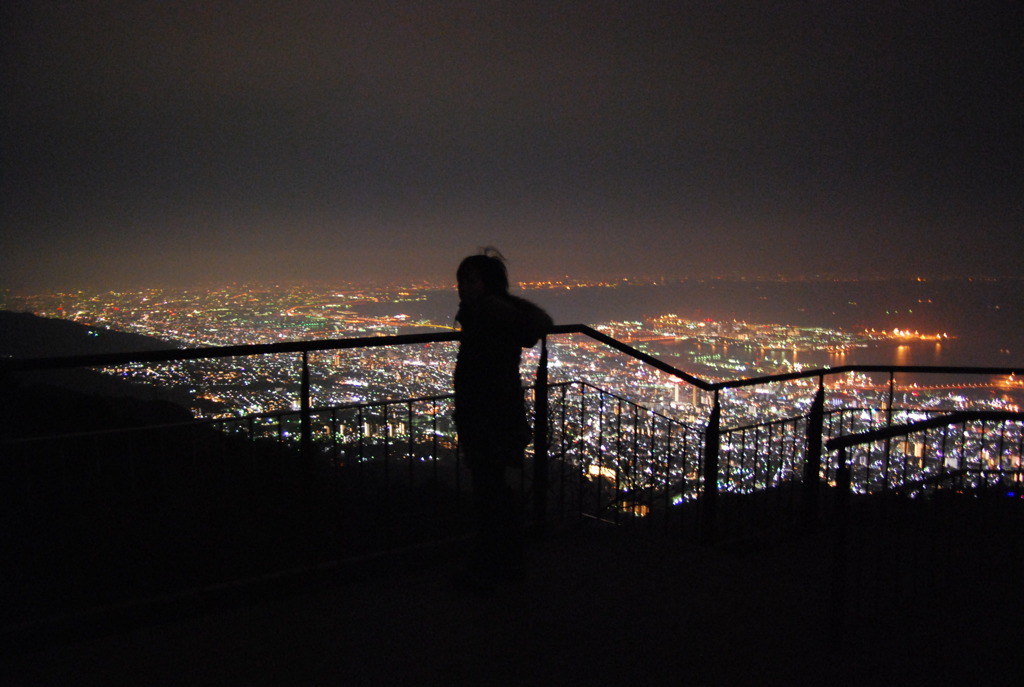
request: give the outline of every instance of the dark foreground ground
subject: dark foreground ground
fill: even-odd
[[[951,589],[929,601],[861,611],[839,636],[830,622],[829,559],[814,538],[760,552],[712,550],[587,522],[556,532],[532,547],[528,579],[486,596],[457,590],[450,580],[457,563],[451,554],[382,559],[353,570],[330,569],[87,615],[5,632],[1,683],[7,685],[467,685],[1021,684],[1020,589]]]

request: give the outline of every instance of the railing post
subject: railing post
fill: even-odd
[[[837,497],[835,518],[837,526],[833,543],[831,618],[831,632],[833,641],[841,641],[844,637],[845,616],[848,602],[848,542],[850,523],[850,498],[851,476],[846,448],[842,446],[838,450],[836,480]]]
[[[533,481],[535,518],[538,531],[542,533],[546,526],[547,509],[548,475],[549,469],[548,460],[549,456],[548,431],[549,406],[548,393],[548,354],[546,337],[542,337],[540,355],[535,386],[534,458],[533,463]]]
[[[883,488],[883,493],[887,495],[890,490],[890,479],[889,475],[891,459],[891,438],[887,437],[884,441],[884,465]],[[889,378],[889,386],[886,411],[886,430],[892,426],[894,397],[895,376],[895,372],[890,369]]]
[[[805,525],[813,525],[818,515],[818,505],[821,476],[822,440],[824,420],[824,376],[820,376],[817,392],[812,403],[808,418],[803,481],[803,516]]]
[[[701,499],[701,521],[700,536],[703,543],[708,544],[713,543],[716,537],[716,521],[717,517],[716,504],[718,492],[720,435],[720,414],[719,391],[715,389],[714,402],[706,430],[703,461],[703,491]]]
[[[304,468],[311,469],[312,457],[311,417],[310,402],[310,383],[308,357],[308,351],[304,350],[302,356],[300,403],[300,447]]]

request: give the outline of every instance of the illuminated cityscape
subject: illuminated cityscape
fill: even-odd
[[[132,292],[43,294],[15,300],[15,308],[46,317],[68,319],[89,326],[134,333],[167,341],[169,346],[199,347],[374,336],[452,329],[455,298],[450,285],[418,284],[386,287],[347,286],[343,288],[234,286],[204,291],[160,289]],[[685,371],[709,380],[736,379],[842,365],[886,346],[932,345],[941,346],[949,334],[900,329],[851,331],[835,328],[688,318],[664,312],[638,320],[595,323],[597,329]],[[229,417],[298,409],[298,360],[295,354],[185,363],[131,366],[110,371],[132,381],[187,389],[193,400],[193,412],[200,417]],[[315,408],[449,394],[455,344],[338,351],[313,355],[312,397]],[[569,337],[551,337],[551,380],[584,381],[685,420],[704,416],[707,400],[693,388],[593,342]],[[1020,408],[1021,381],[1007,378],[898,380],[896,406],[928,409],[979,408],[1013,410]],[[734,390],[722,397],[723,409],[733,424],[779,419],[808,404],[814,390],[807,382],[793,382],[755,391]],[[848,406],[881,407],[890,391],[887,379],[852,373],[829,381],[831,398]],[[554,281],[520,285],[527,290],[609,289],[620,284]],[[523,375],[528,384],[536,364],[536,350],[524,354]]]
[[[18,309],[89,326],[98,337],[106,328],[161,339],[169,348],[241,345],[385,336],[451,330],[457,298],[448,284],[322,287],[236,286],[207,290],[150,289],[142,292],[60,293],[23,297],[12,304]],[[563,410],[552,438],[566,460],[579,463],[588,480],[618,485],[628,494],[662,489],[676,503],[697,497],[700,477],[692,457],[714,400],[712,395],[583,335],[549,336],[549,380]],[[453,452],[456,440],[451,407],[451,379],[457,343],[331,349],[308,356],[313,439],[340,464],[348,460],[373,461],[392,453],[408,461],[429,461],[440,447]],[[594,324],[594,329],[710,383],[833,368],[877,358],[879,350],[889,350],[899,362],[909,347],[940,348],[954,340],[949,334],[894,327],[847,328],[688,317],[669,312]],[[224,431],[285,439],[298,438],[297,415],[301,407],[301,355],[276,354],[165,363],[132,363],[104,371],[148,388],[178,392],[196,418],[215,421]],[[798,379],[731,388],[718,395],[722,416],[722,489],[748,494],[800,478],[805,423],[819,383],[812,374]],[[957,410],[1020,411],[1024,384],[1013,376],[897,375],[849,372],[824,376],[826,421],[845,433],[925,420],[936,412]],[[956,464],[943,434],[923,433],[894,453],[886,446],[874,445],[853,458],[856,492],[868,492],[934,474]],[[996,469],[1015,459],[1002,447],[1020,444],[1019,427],[1012,425],[995,438],[982,433],[971,440],[984,469]],[[563,281],[520,284],[542,302],[546,292],[586,292],[598,301],[622,282]],[[540,347],[524,352],[521,371],[526,386],[533,384]],[[648,506],[623,502],[619,508],[644,516]],[[670,456],[672,445],[690,445],[682,456]],[[623,414],[635,416],[623,425]]]

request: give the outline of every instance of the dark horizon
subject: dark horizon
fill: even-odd
[[[929,277],[910,275],[848,275],[826,274],[792,275],[739,275],[711,274],[706,276],[616,275],[589,278],[573,274],[523,276],[510,273],[511,290],[542,291],[546,290],[612,288],[648,286],[699,285],[726,284],[754,289],[763,284],[977,284],[992,283],[1024,291],[1024,275],[960,275]],[[386,272],[378,276],[350,280],[341,278],[331,279],[304,278],[280,279],[255,278],[239,280],[218,279],[213,276],[201,279],[156,283],[152,279],[124,280],[117,283],[81,283],[62,288],[50,286],[12,288],[0,287],[0,292],[14,299],[78,293],[98,295],[109,293],[141,293],[149,290],[180,292],[250,289],[261,291],[276,291],[294,289],[315,289],[398,290],[413,289],[454,291],[456,284],[454,275],[441,275],[434,279],[390,275]]]
[[[881,276],[1015,276],[1024,262],[1024,171],[1019,44],[1024,8],[1020,3],[889,2],[835,6],[800,0],[777,6],[760,3],[434,2],[382,6],[368,2],[123,3],[104,0],[90,4],[6,3],[0,10],[4,123],[0,135],[0,289],[124,288],[238,282],[447,280],[462,256],[494,244],[508,257],[513,279],[654,277]]]

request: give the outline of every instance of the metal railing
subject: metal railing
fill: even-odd
[[[552,386],[549,395],[554,411],[549,422],[549,453],[552,471],[549,494],[556,506],[550,512],[556,516],[569,513],[619,523],[640,519],[653,528],[659,514],[665,527],[696,527],[696,521],[672,523],[672,517],[680,512],[677,506],[697,499],[701,491],[700,467],[704,440],[701,428],[645,407],[622,396],[583,382],[561,382]]]
[[[451,394],[314,407],[311,391],[310,354],[330,351],[456,342],[456,332],[26,360],[0,360],[0,373],[11,379],[21,372],[286,354],[299,355],[298,409],[231,418],[80,432],[27,435],[13,427],[2,440],[4,481],[3,532],[5,550],[22,554],[22,569],[33,574],[8,586],[10,599],[27,590],[54,590],[79,598],[123,594],[126,582],[138,594],[325,562],[384,549],[447,540],[465,533],[467,502],[450,408]],[[705,381],[584,325],[554,327],[548,338],[582,335],[711,397],[706,414],[682,419],[581,379],[549,380],[548,339],[541,346],[535,383],[527,392],[535,430],[528,471],[521,472],[521,488],[537,526],[566,517],[587,517],[678,532],[709,543],[778,536],[793,528],[837,519],[850,496],[884,494],[917,496],[950,484],[1014,488],[1021,483],[1021,413],[967,415],[893,407],[896,374],[1020,375],[1022,370],[1002,368],[847,366],[720,382]],[[723,395],[740,390],[794,382],[807,389],[807,412],[763,422],[723,428]],[[888,404],[877,409],[827,408],[828,380],[853,372],[889,375]],[[160,550],[131,570],[119,569],[125,548]]]
[[[1024,476],[1021,463],[1024,416],[1020,412],[958,411],[830,438],[825,447],[835,454],[836,503],[833,513],[831,580],[833,633],[840,638],[853,620],[882,616],[896,609],[926,607],[952,590],[970,595],[981,604],[1002,604],[1002,596],[1017,588],[1024,566]]]

